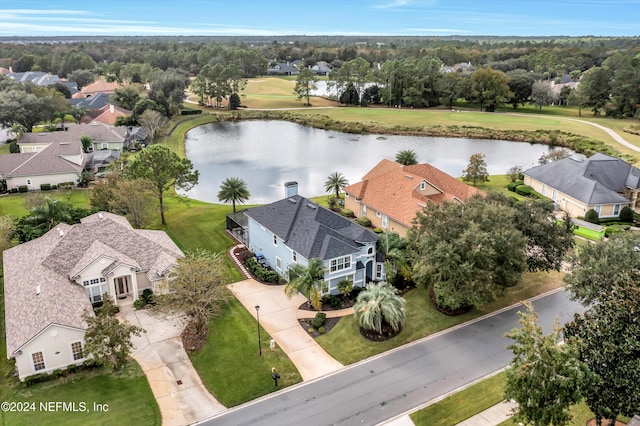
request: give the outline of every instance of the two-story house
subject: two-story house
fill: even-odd
[[[263,255],[276,272],[286,278],[288,269],[295,263],[307,266],[309,259],[318,258],[323,261],[325,272],[324,281],[320,289],[323,294],[339,294],[338,283],[344,279],[352,280],[354,287],[364,287],[368,282],[384,279],[383,261],[376,258],[376,243],[379,237],[373,232],[297,194],[293,194],[282,200],[266,205],[246,210],[244,214],[248,217],[248,242],[250,250]]]

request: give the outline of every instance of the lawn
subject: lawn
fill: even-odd
[[[345,365],[351,364],[391,349],[500,309],[554,289],[562,287],[564,274],[556,272],[525,273],[522,282],[515,287],[507,289],[505,296],[488,305],[476,309],[466,314],[453,317],[445,315],[437,311],[430,303],[427,290],[423,288],[416,288],[405,295],[407,301],[406,308],[407,315],[405,328],[398,336],[383,342],[373,342],[366,339],[360,334],[357,322],[353,316],[344,317],[339,322],[330,332],[317,338],[317,342],[332,356]]]
[[[204,349],[191,356],[192,362],[208,390],[223,404],[228,407],[235,406],[267,394],[276,390],[271,375],[271,368],[276,367],[281,377],[278,388],[283,388],[302,381],[301,377],[294,365],[282,350],[270,351],[269,346],[270,336],[261,328],[262,356],[258,353],[257,323],[251,315],[235,298],[221,316],[210,321],[208,339]]]
[[[249,79],[246,87],[243,93],[247,96],[242,98],[242,106],[247,108],[258,109],[275,109],[298,108],[304,108],[305,99],[301,100],[297,100],[297,95],[294,94],[293,89],[295,85],[295,79],[274,77],[260,77],[262,78]],[[310,101],[313,107],[330,106],[335,106],[336,102],[325,99],[311,96]]]
[[[56,190],[45,192],[38,191],[36,192],[9,194],[0,196],[0,215],[9,215],[15,217],[22,217],[30,212],[25,206],[25,201],[36,202],[36,199],[40,199],[47,196],[60,199],[65,201],[69,201],[76,207],[80,207],[85,208],[89,207],[90,201],[91,191],[86,189],[75,189],[71,190]]]
[[[477,188],[485,192],[485,193],[492,192],[496,192],[501,193],[509,197],[514,197],[520,200],[526,199],[526,197],[518,194],[507,189],[507,185],[509,181],[506,175],[490,175],[489,178],[489,182],[485,182],[477,184]],[[458,179],[462,181],[461,177]]]

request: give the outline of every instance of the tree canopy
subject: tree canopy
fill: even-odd
[[[466,169],[463,170],[462,180],[466,182],[471,182],[475,187],[478,183],[489,182],[489,175],[487,169],[487,164],[485,160],[485,155],[482,153],[476,153],[471,155],[469,163]]]
[[[165,216],[164,193],[173,187],[186,191],[190,189],[197,184],[199,176],[199,172],[193,169],[193,165],[189,159],[181,158],[167,147],[162,145],[153,145],[142,150],[134,160],[129,163],[125,169],[125,178],[130,179],[141,179],[151,182],[153,196],[159,200],[159,206],[162,225],[166,224]]]
[[[415,151],[411,149],[403,149],[396,153],[395,160],[397,162],[404,165],[413,165],[418,164],[417,155]]]

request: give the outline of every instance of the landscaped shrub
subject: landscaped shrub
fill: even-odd
[[[144,302],[149,305],[155,305],[155,301],[153,292],[151,289],[147,288],[148,289],[144,289],[142,294],[141,297]]]
[[[278,274],[274,271],[270,269],[265,268],[260,264],[252,256],[246,259],[245,264],[249,271],[253,275],[260,281],[268,283],[278,283],[280,278]]]
[[[29,192],[28,191],[28,186],[26,185],[22,185],[18,186],[18,192],[23,193]]]
[[[48,184],[42,184],[40,185],[40,189],[43,191],[47,191],[51,190],[51,185],[47,183]]]
[[[598,224],[599,222],[599,216],[597,212],[593,209],[589,209],[591,210],[587,211],[584,217],[584,220],[591,223]]]
[[[353,211],[348,209],[343,209],[341,213],[342,215],[346,217],[351,218],[355,216]]]
[[[310,320],[310,324],[316,329],[318,329],[323,326],[326,320],[326,314],[321,312],[318,312],[313,319]]]
[[[371,226],[371,221],[369,218],[365,217],[360,217],[357,219],[357,223],[362,226],[367,227]]]
[[[202,110],[198,109],[183,109],[180,111],[180,115],[192,115],[201,114],[202,112]]]
[[[519,179],[514,182],[518,185],[515,186],[521,185],[524,185],[524,181],[520,179]]]
[[[135,300],[133,304],[134,308],[137,310],[142,309],[146,304],[144,300],[140,298],[136,300]]]
[[[528,185],[519,185],[515,187],[515,192],[520,195],[527,196],[528,196],[532,195],[534,191],[532,187]]]
[[[41,373],[33,375],[32,375],[25,378],[24,382],[27,386],[31,386],[38,383],[44,382],[50,379],[50,378],[49,374],[45,373]]]
[[[318,328],[318,332],[321,334],[324,334],[325,332],[325,328],[326,327],[322,326]]]
[[[607,238],[612,236],[615,235],[621,234],[626,231],[630,230],[630,225],[612,225],[605,228],[605,235]]]
[[[518,182],[517,182],[513,181],[515,182],[511,182],[507,185],[507,189],[510,191],[515,192],[517,186],[519,186]]]
[[[333,295],[326,295],[322,297],[322,301],[323,305],[329,305],[334,309],[338,309],[342,308],[343,304],[343,299],[341,296]]]
[[[10,153],[20,153],[20,148],[17,142],[16,141],[12,141],[9,145],[9,149]]]
[[[62,182],[58,184],[58,188],[63,189],[71,189],[75,187],[75,183],[73,182]]]
[[[628,206],[624,206],[620,212],[620,213],[619,217],[621,221],[627,222],[631,222],[633,221],[634,215],[633,210]]]
[[[57,185],[53,184],[52,186],[51,184],[51,189],[54,190],[55,190],[59,187]]]
[[[381,228],[377,227],[373,229],[373,233],[374,232],[377,234],[381,234],[385,231]]]

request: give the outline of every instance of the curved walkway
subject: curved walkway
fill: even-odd
[[[149,385],[158,404],[161,413],[163,426],[174,426],[191,424],[199,420],[210,417],[227,409],[206,390],[183,347],[180,335],[185,324],[181,317],[163,317],[152,314],[147,310],[135,310],[132,305],[124,305],[118,314],[120,319],[143,328],[144,332],[139,336],[133,336],[132,341],[134,346],[132,355],[146,375]]]
[[[588,122],[590,121],[581,120],[577,119],[567,118],[567,120],[575,121],[581,123],[591,125],[600,129],[604,131],[608,134],[617,142],[623,145],[628,148],[637,152],[640,152],[640,148],[630,143],[620,136],[618,133],[611,129],[596,123]]]

